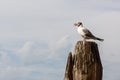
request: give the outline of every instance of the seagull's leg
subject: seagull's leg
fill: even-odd
[[[84,37],[83,44],[87,43],[86,42],[86,39]]]

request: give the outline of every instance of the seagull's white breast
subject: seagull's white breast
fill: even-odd
[[[77,29],[78,33],[82,36],[86,35],[85,34],[83,30],[85,28],[82,27],[78,27]]]

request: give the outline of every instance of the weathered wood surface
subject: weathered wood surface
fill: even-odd
[[[70,52],[68,56],[68,59],[66,67],[65,75],[64,80],[73,80],[73,76],[72,72],[73,66],[72,67],[73,63],[72,58],[72,53]]]
[[[89,42],[83,43],[83,41],[78,41],[75,47],[75,49],[72,57],[72,53],[69,53],[67,64],[65,74],[64,80],[102,80],[102,66],[99,54],[98,48],[96,43],[94,42]]]

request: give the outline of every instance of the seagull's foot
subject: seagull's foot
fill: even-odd
[[[83,44],[87,43],[86,42],[85,38],[83,41]]]

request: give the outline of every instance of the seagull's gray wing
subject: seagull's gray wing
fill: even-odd
[[[86,37],[95,38],[95,36],[87,29],[83,29],[83,33],[84,32]]]

